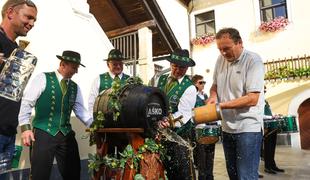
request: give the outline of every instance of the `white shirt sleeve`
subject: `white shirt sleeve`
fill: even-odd
[[[22,98],[20,110],[18,118],[19,123],[19,127],[20,126],[27,124],[30,124],[30,120],[32,111],[32,109],[35,105],[37,100],[45,89],[46,85],[46,78],[44,73],[40,73],[35,77],[29,85],[29,87],[25,90]]]
[[[98,76],[93,82],[91,88],[88,101],[88,109],[92,116],[93,112],[93,108],[96,98],[99,94],[99,93],[100,77]]]
[[[180,116],[181,115],[183,116],[182,120],[184,124],[189,120],[192,118],[192,109],[194,108],[196,101],[196,97],[197,91],[195,86],[193,84],[186,89],[180,99],[178,106],[178,111],[173,114],[173,117],[176,118]],[[177,128],[178,127],[180,127],[180,123],[176,123]]]
[[[93,121],[93,119],[92,117],[85,107],[84,104],[83,98],[80,87],[78,85],[76,101],[73,107],[73,110],[78,119],[79,119],[88,127],[90,126]]]

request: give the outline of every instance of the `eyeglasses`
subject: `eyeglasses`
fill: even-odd
[[[206,84],[206,81],[200,81],[197,83],[201,84],[199,85]]]

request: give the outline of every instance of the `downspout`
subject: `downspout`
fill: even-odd
[[[192,57],[192,49],[193,51],[192,45],[190,41],[191,37],[192,37],[191,32],[191,24],[190,15],[194,7],[194,0],[191,0],[191,3],[189,3],[189,5],[191,4],[190,10],[189,8],[188,13],[188,22],[189,36],[189,40],[190,46],[188,47],[190,47],[189,51],[190,53],[190,57]],[[190,69],[190,75],[193,76],[194,74],[194,69],[192,66]]]

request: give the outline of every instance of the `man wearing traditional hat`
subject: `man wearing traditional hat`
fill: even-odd
[[[49,179],[54,158],[55,156],[58,166],[58,168],[64,180],[76,180],[80,179],[80,160],[77,142],[75,138],[75,133],[72,129],[70,122],[70,117],[72,110],[78,118],[87,126],[91,124],[93,120],[91,116],[83,105],[83,99],[80,88],[75,82],[71,80],[72,76],[77,73],[80,65],[86,67],[81,62],[81,58],[79,53],[72,51],[64,51],[61,56],[57,55],[57,58],[61,60],[57,71],[38,74],[33,80],[28,89],[24,94],[21,105],[21,109],[19,115],[19,124],[22,133],[21,137],[22,141],[25,146],[30,146],[31,154],[31,180],[38,180]],[[35,116],[32,122],[32,129],[30,123],[31,113],[33,106],[35,109]]]
[[[122,53],[117,49],[113,49],[109,52],[108,57],[108,58],[104,60],[107,61],[107,64],[109,71],[99,75],[94,81],[92,85],[91,90],[89,97],[88,106],[90,112],[93,112],[93,108],[96,97],[98,96],[101,91],[111,88],[113,80],[119,80],[122,86],[123,85],[124,85],[126,80],[129,78],[129,75],[123,73],[123,60],[125,60]]]
[[[123,60],[125,60],[120,50],[116,49],[113,49],[109,51],[108,58],[104,60],[107,61],[107,66],[109,70],[109,71],[99,75],[93,82],[91,89],[91,91],[89,97],[88,106],[89,112],[93,113],[93,107],[96,99],[100,92],[101,92],[112,87],[112,82],[117,81],[122,85],[124,85],[126,81],[129,77],[130,76],[124,73],[123,72]],[[111,134],[107,135],[106,139],[106,143],[109,144],[107,153],[111,154],[111,153],[115,154],[115,149],[118,151],[122,151],[124,147],[128,144],[128,139],[127,141],[126,135],[119,133],[113,133],[115,134]]]
[[[182,115],[183,116],[182,121],[184,125],[181,128],[181,124],[178,122],[174,125],[177,127],[173,130],[180,134],[184,139],[189,140],[191,139],[191,130],[188,131],[188,133],[181,133],[181,129],[188,126],[190,129],[193,124],[190,120],[192,116],[192,109],[194,108],[196,101],[196,97],[197,91],[190,78],[186,74],[188,67],[195,66],[195,62],[190,58],[188,50],[182,49],[177,49],[169,56],[168,61],[170,62],[171,70],[171,75],[162,75],[159,79],[157,86],[166,93],[168,99],[171,112],[173,117],[176,118]],[[189,158],[189,153],[188,149],[175,143],[165,142],[165,147],[167,147],[167,153],[172,159],[164,163],[167,171],[167,175],[169,179],[178,179],[178,180],[195,178],[195,175],[193,167],[193,163]]]

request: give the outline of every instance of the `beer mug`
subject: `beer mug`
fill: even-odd
[[[16,48],[11,54],[9,58],[5,59],[4,60],[4,66],[0,73],[0,96],[18,102],[22,97],[23,92],[31,75],[33,72],[37,62],[37,58],[33,55],[19,48]]]

